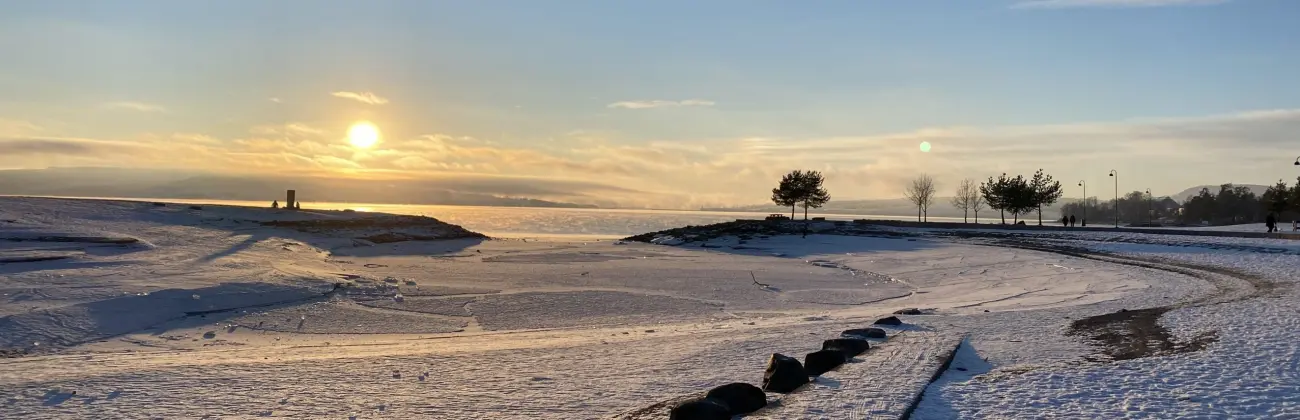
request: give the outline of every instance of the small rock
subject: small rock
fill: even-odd
[[[215,338],[216,334],[215,331],[208,331],[204,333],[202,337],[205,339],[211,339]]]
[[[902,309],[894,312],[894,314],[899,315],[921,315],[924,313],[920,309],[916,308],[908,308]]]
[[[751,413],[767,406],[766,394],[759,388],[747,383],[732,383],[713,388],[706,394],[706,398],[719,402],[729,408],[729,414],[733,416]]]
[[[689,401],[675,407],[670,411],[669,420],[730,420],[732,416],[729,408],[717,401],[705,398]]]
[[[823,342],[822,350],[832,350],[841,352],[847,359],[861,354],[869,350],[870,344],[865,340],[857,338],[839,338],[835,339],[830,339]]]
[[[885,330],[878,328],[862,328],[860,329],[851,329],[843,331],[841,335],[844,336],[853,336],[866,338],[881,339],[888,338]]]
[[[843,364],[846,360],[844,353],[836,350],[821,350],[805,355],[804,365],[807,375],[812,376],[819,376]]]
[[[775,352],[771,357],[764,374],[763,389],[770,392],[783,393],[792,392],[808,382],[808,375],[798,360]]]
[[[896,326],[904,324],[900,319],[894,316],[889,316],[891,317],[882,318],[874,322],[875,325],[885,325]]]
[[[654,333],[657,331],[655,330],[651,329],[649,330],[645,330],[645,333]]]

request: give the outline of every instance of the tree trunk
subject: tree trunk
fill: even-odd
[[[963,223],[969,223],[968,217],[969,213],[970,212],[966,209],[962,209],[964,210],[963,220]]]
[[[975,211],[975,224],[979,224],[978,211]]]
[[[808,232],[808,204],[806,201],[804,204],[805,208],[804,221],[804,225],[802,235],[803,239],[804,237],[805,239]]]
[[[1038,226],[1042,226],[1042,209],[1040,205],[1037,210],[1038,216]]]
[[[1001,222],[1003,225],[1007,224],[1005,222],[1005,210],[1001,209],[999,209],[1000,213]]]
[[[790,219],[793,220],[794,220],[795,216],[796,206],[797,205],[793,204],[791,206],[791,214]]]
[[[923,222],[928,222],[928,208],[923,208]]]
[[[922,206],[918,205],[918,212],[917,219],[919,223],[921,220],[921,207]]]

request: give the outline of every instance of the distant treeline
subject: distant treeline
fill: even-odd
[[[1119,223],[1174,222],[1189,224],[1207,224],[1221,225],[1263,222],[1269,213],[1277,215],[1280,220],[1295,220],[1300,218],[1300,177],[1292,187],[1280,180],[1262,195],[1256,195],[1248,187],[1222,183],[1217,192],[1205,187],[1196,195],[1189,197],[1182,204],[1168,197],[1157,199],[1142,191],[1133,191],[1115,200],[1100,201],[1094,198],[1062,205],[1061,216],[1087,217],[1091,224],[1104,224],[1114,221],[1117,209]]]

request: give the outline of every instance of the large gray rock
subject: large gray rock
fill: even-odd
[[[805,372],[810,376],[819,376],[841,365],[848,360],[845,354],[837,350],[820,350],[806,355],[804,362]]]
[[[859,329],[850,329],[842,332],[842,336],[857,337],[879,339],[884,339],[888,337],[885,330],[878,328],[861,328]]]
[[[838,338],[823,341],[822,350],[833,350],[838,351],[844,354],[845,358],[851,358],[867,351],[870,347],[869,342],[863,339],[857,338]]]
[[[874,322],[875,325],[887,325],[894,326],[903,325],[902,321],[898,318],[894,316],[888,316],[890,317],[882,318]]]
[[[808,382],[808,375],[798,360],[775,352],[771,357],[764,374],[763,389],[770,392],[783,393],[792,392]]]
[[[767,405],[766,395],[762,389],[747,383],[731,383],[711,389],[705,397],[719,402],[730,408],[730,415],[741,415],[751,413],[760,409]]]

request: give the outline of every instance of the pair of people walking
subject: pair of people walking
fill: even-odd
[[[1063,216],[1061,220],[1064,227],[1071,227],[1075,226],[1076,220],[1074,215],[1067,216]]]

